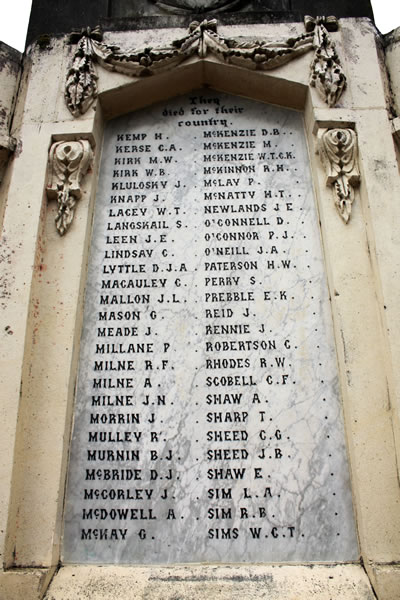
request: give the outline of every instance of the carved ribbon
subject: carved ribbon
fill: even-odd
[[[332,185],[333,189],[335,205],[341,217],[345,223],[348,223],[351,215],[351,210],[354,199],[354,188],[358,186],[360,181],[360,174],[358,164],[358,150],[356,133],[351,129],[344,128],[327,130],[321,136],[319,147],[319,153],[327,174],[327,184]]]
[[[216,56],[223,62],[254,70],[272,70],[315,48],[315,56],[312,66],[311,85],[315,86],[326,102],[331,106],[338,100],[345,87],[346,79],[341,69],[339,60],[324,24],[331,30],[333,22],[337,30],[337,20],[333,17],[312,19],[306,16],[306,33],[285,41],[269,42],[257,40],[245,41],[222,37],[217,32],[217,23],[216,19],[190,23],[188,34],[184,38],[173,41],[170,46],[155,48],[147,47],[122,54],[116,46],[109,46],[102,43],[102,32],[98,26],[93,31],[89,28],[71,34],[70,41],[77,44],[72,62],[68,72],[65,91],[66,104],[74,116],[84,114],[97,96],[97,74],[93,63],[97,63],[106,69],[136,77],[155,74],[172,68],[194,55],[204,58],[209,54]]]
[[[50,149],[48,170],[49,174],[46,190],[49,199],[56,199],[58,203],[58,212],[55,220],[57,229],[60,235],[64,235],[69,228],[73,220],[76,201],[81,197],[81,191],[80,187],[82,179],[86,173],[90,165],[93,154],[89,141],[85,140],[80,141],[62,142],[57,142],[52,145]]]

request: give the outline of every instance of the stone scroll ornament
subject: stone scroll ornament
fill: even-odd
[[[336,31],[339,23],[335,17],[305,17],[306,33],[283,41],[244,40],[240,39],[225,38],[218,34],[216,19],[190,23],[188,34],[184,37],[174,41],[168,47],[146,47],[124,53],[117,47],[102,43],[102,33],[99,27],[73,32],[70,36],[70,42],[76,46],[71,64],[68,71],[65,90],[65,99],[70,112],[76,117],[86,112],[96,97],[98,76],[95,67],[96,63],[103,68],[134,77],[153,75],[173,68],[194,55],[204,58],[211,54],[226,63],[253,70],[272,70],[314,49],[315,55],[312,64],[310,84],[316,87],[323,100],[331,107],[338,101],[346,86],[346,79],[334,46],[327,31]]]
[[[327,130],[322,133],[319,144],[319,153],[327,174],[327,184],[331,185],[333,190],[335,205],[341,217],[346,224],[351,216],[352,205],[354,198],[354,189],[359,185],[360,179],[360,175],[358,163],[358,150],[356,133],[351,129],[345,128],[341,129],[337,128],[335,129]]]
[[[57,229],[60,235],[64,235],[69,228],[73,220],[74,216],[76,202],[81,196],[81,182],[91,163],[93,155],[90,143],[86,140],[78,140],[80,141],[60,142],[56,142],[50,147],[48,169],[49,175],[46,189],[48,198],[57,200],[58,206],[58,211],[55,220]]]

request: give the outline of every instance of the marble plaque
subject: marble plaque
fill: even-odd
[[[347,561],[358,558],[329,299],[301,113],[217,93],[201,91],[111,121],[106,128],[88,275],[66,503],[63,562],[128,563]]]

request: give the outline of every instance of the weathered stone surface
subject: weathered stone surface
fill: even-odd
[[[227,25],[259,23],[291,22],[302,21],[305,15],[328,15],[333,14],[338,17],[368,17],[373,19],[372,9],[369,0],[360,0],[350,3],[345,0],[321,0],[317,3],[313,0],[301,0],[289,6],[288,0],[258,0],[231,2],[220,1],[214,7],[212,2],[196,0],[169,0],[157,2],[150,0],[142,0],[133,3],[126,0],[99,0],[98,2],[73,0],[64,5],[57,3],[49,3],[45,0],[34,0],[27,36],[27,44],[31,43],[41,35],[67,33],[74,28],[92,27],[100,23],[107,30],[131,30],[170,27],[187,27],[193,19],[217,15],[220,22]],[[184,8],[174,11],[173,5]],[[220,5],[220,11],[214,8]]]
[[[68,566],[61,569],[50,587],[45,600],[132,600],[175,600],[179,599],[202,600],[218,598],[220,600],[264,599],[275,600],[329,600],[336,598],[343,600],[373,600],[374,596],[365,573],[359,565],[313,566],[217,566],[194,566],[167,568],[87,567]]]
[[[10,155],[15,148],[16,142],[10,135],[10,127],[18,84],[21,55],[18,51],[5,44],[0,41],[0,183],[2,180],[4,171]]]

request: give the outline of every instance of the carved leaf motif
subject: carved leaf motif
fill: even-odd
[[[358,164],[358,153],[356,133],[350,129],[340,129],[327,130],[322,134],[319,146],[319,153],[327,174],[327,183],[333,186],[335,204],[338,211],[345,223],[349,221],[351,214],[351,209],[354,198],[354,188],[358,186],[360,181],[360,176]]]
[[[83,95],[83,88],[81,84],[73,82],[70,87],[69,90],[71,100],[75,106],[79,105],[80,102]]]
[[[71,195],[70,195],[68,190],[62,190],[59,191],[57,198],[58,204],[58,211],[57,215],[55,219],[56,227],[60,235],[64,235],[70,226],[73,220],[74,216],[74,210],[76,202],[75,198]]]
[[[323,100],[331,107],[337,103],[346,87],[346,77],[341,66],[340,60],[336,51],[335,45],[330,38],[328,32],[323,23],[323,17],[316,20],[314,32],[313,44],[315,51],[315,55],[311,65],[310,85],[316,88]]]
[[[88,73],[82,72],[79,77],[79,81],[83,88],[84,87],[89,87],[91,84],[91,77],[89,73]]]
[[[85,113],[97,95],[97,81],[98,77],[93,64],[93,51],[92,42],[89,37],[84,36],[78,42],[70,68],[67,74],[67,79],[65,91],[65,97],[68,108],[75,117]]]
[[[90,165],[92,158],[92,151],[89,142],[85,140],[80,141],[62,142],[56,142],[51,146],[49,154],[49,176],[46,191],[49,199],[56,199],[58,203],[58,212],[55,220],[57,229],[60,235],[64,235],[70,226],[73,220],[76,201],[80,198],[81,194],[80,184]]]

